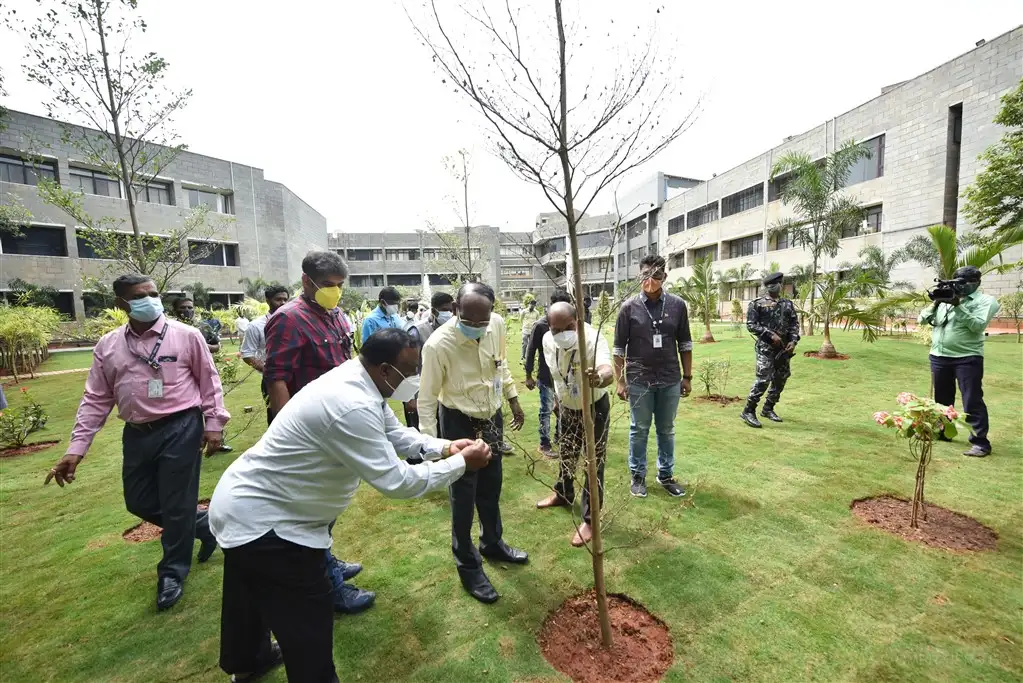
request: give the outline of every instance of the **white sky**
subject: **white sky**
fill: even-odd
[[[453,188],[440,159],[462,147],[474,151],[473,223],[497,225],[504,230],[532,230],[536,213],[552,209],[538,189],[519,181],[485,150],[478,115],[441,83],[423,47],[418,43],[397,0],[348,1],[192,0],[140,0],[141,12],[150,27],[143,44],[169,60],[171,84],[191,87],[195,93],[186,110],[177,117],[177,131],[192,151],[264,168],[267,178],[284,183],[327,217],[329,231],[408,231],[424,228],[428,219],[455,224],[449,198]],[[663,14],[660,29],[679,45],[677,55],[694,101],[705,97],[696,125],[650,164],[624,180],[623,191],[657,170],[701,179],[722,172],[819,123],[878,95],[882,86],[914,77],[972,48],[979,38],[991,39],[1022,22],[1019,0],[973,0],[966,4],[935,0],[863,0],[835,5],[808,0],[675,2]],[[0,33],[0,54],[11,108],[43,115],[46,93],[19,76],[23,50],[15,35]],[[611,0],[579,0],[619,19],[608,30],[625,29],[637,4]],[[32,9],[35,0],[8,0],[4,4]],[[550,0],[534,0],[547,12]],[[595,209],[608,210],[609,197]]]

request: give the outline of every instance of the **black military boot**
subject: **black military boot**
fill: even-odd
[[[780,423],[783,422],[782,418],[775,413],[773,404],[766,404],[761,412],[761,416],[762,416],[774,422]]]
[[[762,426],[756,415],[756,404],[748,400],[746,406],[740,414],[740,418],[750,426],[754,428],[761,428]]]

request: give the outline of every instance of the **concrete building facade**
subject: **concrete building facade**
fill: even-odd
[[[311,249],[324,249],[327,244],[326,219],[284,185],[265,179],[263,169],[185,151],[174,158],[135,206],[142,231],[159,237],[180,226],[191,207],[201,203],[211,207],[208,219],[216,228],[216,248],[211,255],[196,262],[178,278],[177,287],[196,281],[214,289],[213,299],[226,304],[241,299],[243,278],[294,283],[300,279],[302,257]],[[86,314],[82,293],[84,277],[110,278],[103,266],[77,232],[75,221],[64,212],[42,201],[34,185],[37,172],[51,176],[63,186],[83,190],[82,207],[93,217],[107,216],[123,222],[118,229],[131,232],[125,190],[117,179],[107,178],[79,158],[76,148],[64,141],[62,124],[43,117],[10,111],[0,135],[0,203],[20,202],[33,216],[21,237],[3,235],[0,257],[0,291],[15,277],[37,286],[51,286],[60,291],[60,309],[79,320]]]

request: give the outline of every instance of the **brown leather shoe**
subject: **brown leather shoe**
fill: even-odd
[[[583,547],[585,544],[590,542],[592,538],[592,529],[590,525],[584,522],[577,529],[570,544],[574,547]]]
[[[548,497],[537,502],[536,507],[540,509],[565,506],[569,506],[571,504],[559,494],[555,492]]]

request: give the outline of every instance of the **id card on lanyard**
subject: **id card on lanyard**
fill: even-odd
[[[502,397],[503,379],[502,381],[501,367],[502,361],[494,359],[495,373],[493,380],[493,390],[496,401],[500,401]]]
[[[662,292],[660,311],[656,318],[651,312],[644,302],[643,307],[650,317],[652,326],[652,346],[655,350],[663,348],[663,336],[660,331],[660,324],[664,317],[665,305],[665,296]]]
[[[567,371],[562,376],[571,397],[577,400],[580,396],[580,388],[576,380],[576,374],[573,369],[577,351],[573,350],[569,359]],[[556,350],[556,363],[559,374],[561,373],[560,359],[561,349]]]
[[[161,366],[157,359],[159,350],[166,335],[170,323],[166,323],[148,356],[144,357],[132,350],[130,344],[128,344],[128,331],[126,328],[126,344],[131,352],[139,360],[145,363],[158,373],[162,374]],[[164,397],[164,389],[162,377],[149,379],[147,383],[147,397],[152,399]]]

